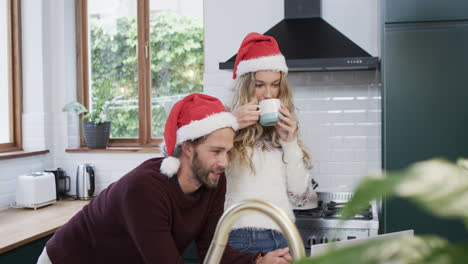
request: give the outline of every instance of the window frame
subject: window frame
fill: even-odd
[[[159,146],[163,140],[160,138],[152,138],[151,127],[151,92],[150,47],[149,43],[150,35],[150,15],[149,0],[133,0],[137,2],[137,13],[138,47],[144,47],[137,50],[138,62],[139,118],[139,133],[138,138],[110,138],[108,146],[113,147],[140,147],[147,148]],[[89,59],[87,54],[89,54],[88,39],[88,0],[75,0],[76,18],[76,46],[77,50],[76,54],[77,64],[77,97],[79,102],[89,109]],[[81,118],[80,119],[80,144],[82,148],[86,146],[83,132]]]
[[[8,53],[9,79],[9,86],[10,94],[9,92],[10,110],[10,142],[0,144],[0,152],[23,151],[22,144],[22,65],[21,16],[21,0],[8,0],[7,5],[8,49],[11,51]]]

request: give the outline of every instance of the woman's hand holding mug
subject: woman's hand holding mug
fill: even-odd
[[[239,106],[232,111],[232,113],[236,118],[239,124],[239,129],[242,129],[258,122],[260,115],[260,111],[257,109],[259,108],[256,101],[252,101],[244,105]]]
[[[280,112],[281,114],[279,116],[280,122],[277,122],[276,126],[275,126],[279,135],[282,140],[286,142],[290,142],[296,138],[297,134],[297,122],[288,109],[283,105],[282,104],[280,108]]]

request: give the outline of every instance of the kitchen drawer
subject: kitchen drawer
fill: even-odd
[[[436,21],[459,20],[468,19],[468,0],[385,0],[385,23],[406,22]]]
[[[0,263],[22,263],[26,264],[31,263],[36,263],[38,258],[42,252],[46,243],[53,235],[50,235],[45,237],[38,239],[29,243],[13,249],[2,254],[0,254]]]

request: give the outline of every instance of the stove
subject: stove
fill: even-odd
[[[340,210],[353,196],[353,192],[318,192],[318,207],[313,209],[305,210],[293,210],[296,217],[296,225],[301,235],[307,252],[309,252],[312,245],[339,241],[364,238],[378,235],[378,227],[379,227],[377,207],[375,201],[371,202],[366,210],[359,214],[355,215],[348,220],[340,220],[341,214]]]

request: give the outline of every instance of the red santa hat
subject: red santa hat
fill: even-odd
[[[167,154],[167,156],[163,161],[160,169],[162,173],[170,177],[177,173],[180,166],[180,160],[173,156],[175,147],[188,140],[192,140],[209,134],[219,129],[229,127],[237,131],[238,127],[237,119],[231,113],[226,111],[220,100],[214,97],[203,94],[194,93],[187,96],[175,104],[172,109],[166,122],[164,137]]]
[[[236,57],[233,72],[233,79],[250,72],[263,71],[279,71],[285,73],[289,71],[284,57],[281,53],[278,45],[275,39],[272,37],[253,32],[247,35],[242,42]]]

